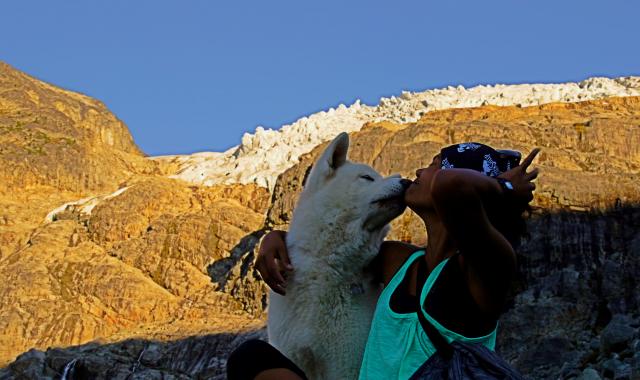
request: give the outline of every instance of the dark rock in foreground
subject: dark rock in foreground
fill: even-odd
[[[166,380],[175,379],[225,379],[225,368],[227,355],[246,339],[255,338],[266,339],[264,330],[238,334],[226,333],[192,337],[171,342],[164,342],[134,339],[116,343],[103,345],[95,343],[61,349],[50,349],[45,352],[35,350],[31,350],[21,355],[11,364],[0,372],[0,379],[86,379],[105,380],[150,379]]]

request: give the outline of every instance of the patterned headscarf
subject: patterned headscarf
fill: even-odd
[[[488,176],[494,177],[519,165],[521,156],[520,152],[509,150],[496,150],[486,145],[473,142],[450,145],[442,149],[440,153],[442,169],[455,168],[465,168],[478,171]]]

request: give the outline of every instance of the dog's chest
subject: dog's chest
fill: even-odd
[[[313,313],[307,317],[323,322],[326,326],[342,326],[346,328],[370,319],[374,310],[379,291],[368,276],[364,276],[359,279],[353,279],[340,283],[306,284],[311,286],[297,292],[295,300],[296,308],[309,308],[311,302]]]

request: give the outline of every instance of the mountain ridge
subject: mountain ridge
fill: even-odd
[[[241,144],[224,152],[202,152],[184,156],[180,155],[151,157],[155,160],[169,162],[177,166],[177,170],[172,176],[189,182],[208,185],[220,183],[252,183],[272,189],[278,175],[296,163],[301,155],[307,153],[316,146],[331,139],[341,132],[353,132],[359,130],[366,123],[386,120],[397,123],[417,122],[424,114],[442,109],[457,108],[466,108],[490,105],[504,106],[518,105],[523,107],[557,102],[576,102],[614,96],[640,96],[640,77],[623,77],[612,79],[600,77],[592,77],[577,83],[547,84],[480,85],[467,89],[461,86],[415,92],[403,91],[399,97],[382,98],[377,106],[362,105],[359,100],[349,107],[343,105],[300,118],[294,123],[282,126],[279,130],[265,129],[258,125],[254,134],[244,133]]]

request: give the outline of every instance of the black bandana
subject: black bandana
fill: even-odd
[[[475,170],[489,176],[494,177],[519,165],[521,155],[518,151],[504,150],[496,150],[484,144],[469,142],[449,146],[442,149],[440,153],[442,169],[455,168],[463,168]]]

